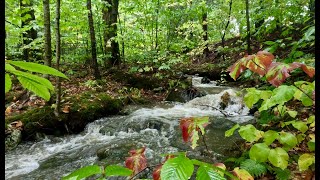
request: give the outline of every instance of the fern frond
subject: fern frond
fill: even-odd
[[[247,170],[250,174],[256,177],[260,176],[266,173],[267,172],[267,168],[263,164],[256,161],[250,159],[246,159],[246,160],[241,162],[240,164],[240,168],[243,169]]]

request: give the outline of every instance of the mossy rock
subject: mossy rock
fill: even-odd
[[[65,113],[61,112],[60,118],[57,118],[54,113],[54,109],[49,106],[45,106],[41,108],[32,109],[22,114],[17,115],[12,117],[6,118],[6,123],[9,124],[9,123],[17,120],[22,121],[24,126],[22,132],[22,140],[33,140],[37,138],[36,134],[41,133],[51,135],[60,136],[66,134],[75,133],[79,133],[84,130],[85,127],[88,123],[100,118],[118,113],[122,109],[124,105],[121,99],[115,99],[111,97],[104,93],[96,93],[88,92],[80,95],[77,95],[71,98],[71,104],[68,110],[69,112]],[[66,106],[65,104],[62,104],[62,108]]]

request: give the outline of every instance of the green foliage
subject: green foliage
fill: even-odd
[[[268,158],[270,152],[270,148],[264,143],[257,143],[255,144],[254,144],[251,148],[249,152],[250,159],[254,160],[255,161],[262,162],[266,162]]]
[[[276,179],[279,180],[289,180],[290,178],[290,174],[291,176],[290,170],[286,169],[282,170],[284,169],[279,168],[275,168],[274,171],[276,175]]]
[[[225,132],[225,137],[231,137],[229,136],[233,135],[234,131],[240,127],[240,126],[241,125],[237,124],[235,125],[230,129]]]
[[[208,167],[208,166],[203,165],[199,167],[197,171],[197,178],[195,179],[200,180],[224,180],[227,178],[222,177],[218,172],[214,171],[212,167]]]
[[[102,172],[101,167],[97,165],[89,165],[91,166],[86,166],[81,168],[62,178],[64,180],[80,180],[84,178],[89,177],[96,174],[101,174]]]
[[[160,174],[162,180],[186,180],[190,178],[194,170],[194,167],[192,161],[186,157],[182,156],[178,156],[178,157],[171,159],[167,160],[163,166],[162,167],[161,172],[161,176]]]
[[[48,101],[50,98],[50,90],[53,92],[54,88],[50,81],[44,78],[30,73],[31,72],[35,72],[44,74],[48,74],[68,79],[65,75],[58,71],[53,68],[38,64],[29,62],[17,61],[12,61],[6,60],[5,66],[6,76],[6,92],[7,92],[11,89],[11,85],[12,85],[10,76],[8,73],[15,75],[23,87],[33,92],[37,95],[43,98]],[[12,66],[12,65],[16,66],[22,69],[27,70],[27,72],[25,72],[18,70]]]
[[[274,149],[271,149],[268,157],[269,162],[276,167],[278,167],[282,169],[283,171],[286,167],[287,169],[289,157],[287,152],[283,149],[278,147]]]
[[[252,175],[256,177],[258,177],[266,173],[267,173],[267,168],[262,164],[258,162],[251,159],[248,159],[242,162],[241,163],[240,168],[244,169],[250,173]]]
[[[303,154],[299,157],[298,162],[299,169],[300,171],[304,171],[308,169],[310,165],[313,165],[311,164],[315,163],[315,155],[313,154],[312,154],[307,153]]]
[[[129,169],[121,166],[115,165],[110,165],[106,167],[105,170],[105,175],[108,176],[130,176],[132,174],[132,170]]]
[[[262,137],[264,132],[262,131],[257,130],[252,124],[247,124],[249,125],[241,126],[239,130],[240,131],[238,131],[241,137],[247,141],[253,143],[251,142],[257,141]]]

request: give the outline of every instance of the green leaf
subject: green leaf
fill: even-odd
[[[63,177],[62,180],[78,180],[97,174],[101,174],[102,172],[100,166],[96,165],[89,165],[91,166],[86,166],[79,169],[73,172],[67,176]]]
[[[256,177],[261,176],[261,175],[266,173],[267,172],[267,168],[262,164],[258,162],[251,159],[248,159],[246,160],[242,162],[241,161],[240,167],[241,169],[245,169],[247,171],[252,175]]]
[[[252,124],[249,124],[245,126],[241,126],[238,132],[239,132],[240,136],[247,141],[253,143],[251,142],[257,141],[262,137],[264,132],[262,131],[257,130]]]
[[[50,95],[49,91],[46,87],[41,84],[40,84],[32,79],[26,78],[28,77],[18,76],[17,78],[23,87],[33,92],[40,97],[41,97],[47,101],[50,100]]]
[[[310,124],[314,122],[315,122],[315,116],[313,114],[311,117],[310,115],[307,121],[308,124]]]
[[[279,147],[278,147],[274,149],[271,149],[269,154],[268,159],[272,165],[275,165],[273,166],[278,167],[282,169],[282,170],[286,168],[287,168],[288,164],[288,161],[289,157],[286,151],[283,149]]]
[[[118,165],[110,165],[106,167],[105,170],[105,175],[108,176],[130,176],[132,174],[132,170],[129,169]]]
[[[315,134],[309,134],[310,139],[311,138],[309,142],[307,144],[310,151],[315,151]]]
[[[43,65],[35,63],[30,62],[18,61],[7,61],[11,64],[16,66],[20,68],[28,71],[40,73],[45,74],[49,74],[55,76],[57,76],[67,79],[69,78],[64,75],[64,74],[57,70],[53,68]]]
[[[235,125],[230,129],[226,131],[225,132],[225,137],[231,137],[229,136],[233,135],[234,131],[240,127],[240,126],[241,125],[237,124]]]
[[[265,132],[264,135],[264,143],[267,145],[269,145],[273,143],[273,141],[277,139],[279,135],[279,133],[275,131],[271,130],[269,130]]]
[[[295,118],[297,114],[297,111],[287,111],[288,114],[293,118]]]
[[[162,180],[186,180],[190,178],[193,172],[194,168],[192,161],[186,157],[182,156],[178,156],[178,157],[171,159],[167,160],[163,166],[162,167],[161,171],[160,176]]]
[[[267,110],[272,107],[278,104],[281,105],[282,105],[292,99],[295,91],[296,91],[296,88],[292,86],[282,85],[277,88],[274,89],[272,93],[272,96],[268,99],[264,101],[259,109],[259,113],[260,112],[264,110]]]
[[[49,80],[39,76],[35,75],[29,73],[16,70],[14,71],[10,72],[14,74],[18,77],[21,76],[34,81],[51,90],[54,90],[54,88],[50,81]]]
[[[9,92],[12,86],[12,83],[10,75],[6,73],[5,76],[5,93]]]
[[[288,150],[296,146],[298,142],[296,136],[294,134],[287,132],[280,132],[279,138],[278,139],[280,143],[284,145],[284,147],[283,148],[287,150]]]
[[[250,159],[254,160],[255,161],[261,162],[265,162],[267,161],[270,150],[270,148],[264,143],[257,143],[255,144],[251,147],[251,148],[249,152]]]
[[[299,121],[294,121],[291,123],[293,127],[297,129],[303,133],[305,133],[308,129],[308,127],[306,123],[298,120]]]
[[[308,169],[310,165],[313,165],[311,164],[315,163],[315,156],[314,154],[310,154],[306,153],[302,155],[301,155],[298,160],[299,169],[300,171],[304,171]]]
[[[255,89],[256,88],[249,88],[245,89],[249,92],[244,96],[244,101],[247,107],[250,108],[256,103],[259,101],[261,92],[260,91]]]
[[[306,137],[306,135],[304,134],[299,134],[295,137],[297,137],[298,144],[302,142]]]
[[[196,179],[199,180],[225,180],[227,179],[223,177],[211,167],[202,165],[202,166],[199,167],[197,171],[197,175]]]
[[[14,68],[14,67],[7,63],[5,63],[5,71],[9,72],[17,70]]]

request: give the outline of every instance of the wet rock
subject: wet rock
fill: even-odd
[[[165,100],[168,101],[182,102],[183,103],[191,100],[197,97],[201,97],[206,95],[204,93],[199,91],[198,89],[194,88],[187,88],[189,89],[181,90],[178,89],[171,91]]]
[[[11,134],[7,135],[5,139],[5,151],[11,150],[17,147],[17,146],[21,141],[21,131],[17,129],[12,129],[11,132]]]
[[[203,84],[207,84],[210,83],[210,79],[206,77],[203,77],[201,80],[202,85]]]
[[[227,92],[226,92],[221,96],[221,100],[220,105],[221,109],[225,109],[228,105],[231,99],[230,98],[230,94]]]

